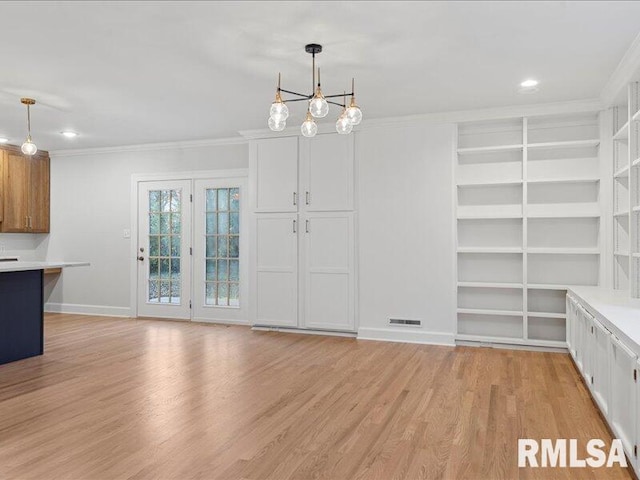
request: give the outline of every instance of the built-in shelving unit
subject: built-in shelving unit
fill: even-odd
[[[640,143],[640,88],[638,83],[629,84],[626,104],[613,107],[612,117],[613,163],[613,251],[613,280],[615,289],[629,291],[630,296],[634,298],[640,297],[640,261],[637,255],[640,251]]]
[[[600,281],[601,223],[602,210],[599,144],[600,135],[598,113],[592,112],[571,115],[530,117],[467,123],[458,125],[458,159],[456,167],[457,202],[457,337],[459,341],[559,347],[566,347],[566,326],[565,295],[569,285],[598,285]]]

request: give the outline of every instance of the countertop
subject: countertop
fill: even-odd
[[[0,273],[7,272],[29,271],[34,270],[41,270],[53,268],[61,268],[74,267],[89,266],[89,262],[78,262],[56,261],[2,261],[0,264]]]
[[[640,299],[630,299],[628,291],[611,290],[598,287],[570,287],[569,291],[583,302],[590,312],[595,315],[598,320],[640,357]]]

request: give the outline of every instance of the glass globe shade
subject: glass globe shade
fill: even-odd
[[[359,125],[362,120],[362,113],[359,107],[355,105],[351,105],[346,111],[346,115],[351,125]]]
[[[272,103],[270,109],[270,116],[277,122],[284,121],[288,118],[289,114],[288,108],[286,104],[280,101],[275,101],[277,102]]]
[[[310,103],[309,110],[312,116],[316,118],[321,118],[326,117],[329,111],[329,107],[328,103],[324,97],[321,92],[317,92],[315,96],[311,99]]]
[[[317,125],[313,119],[309,118],[307,118],[303,123],[301,126],[301,133],[306,137],[313,137],[316,135],[317,131]]]
[[[32,142],[30,138],[29,138],[22,144],[21,149],[22,153],[29,156],[34,155],[37,151],[37,146]]]
[[[343,113],[338,119],[336,122],[336,130],[338,134],[348,134],[352,131],[353,127],[353,126],[350,122],[345,113],[343,111]]]
[[[286,126],[286,121],[284,120],[277,121],[274,117],[270,117],[268,121],[268,125],[271,130],[274,131],[278,132],[284,130]]]

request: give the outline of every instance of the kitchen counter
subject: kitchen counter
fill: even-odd
[[[43,278],[45,270],[73,267],[88,266],[87,262],[26,261],[4,260],[0,262],[0,365],[18,360],[44,354],[44,320]]]

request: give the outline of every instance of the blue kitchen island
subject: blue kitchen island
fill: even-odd
[[[11,262],[0,262],[0,365],[18,360],[44,354],[44,315],[43,278],[45,269],[62,268],[76,266],[85,266],[89,263],[73,262],[27,262],[15,261]]]

